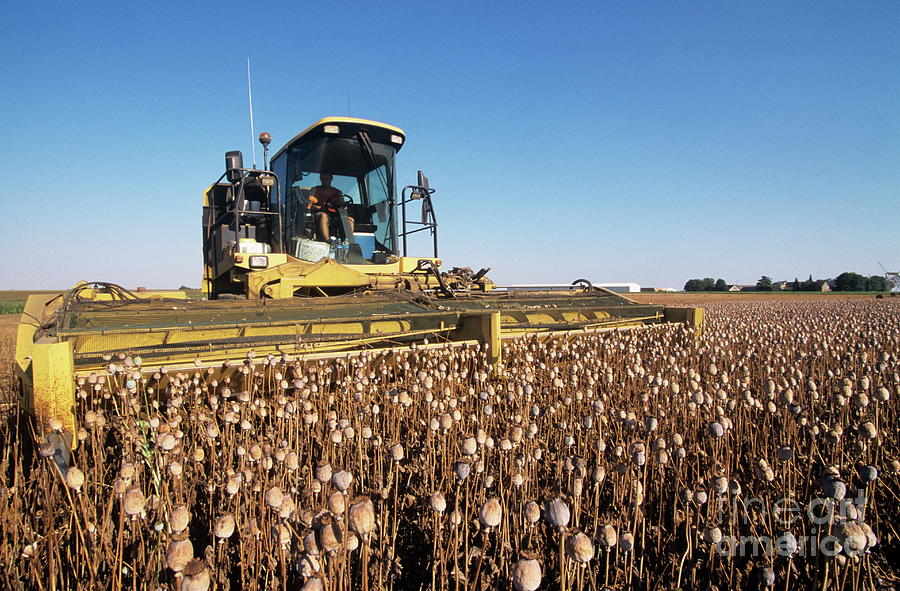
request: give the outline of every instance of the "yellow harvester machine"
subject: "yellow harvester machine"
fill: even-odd
[[[484,269],[455,268],[442,272],[437,252],[437,224],[427,179],[420,171],[416,184],[397,189],[394,158],[405,142],[404,131],[389,125],[355,118],[328,118],[311,125],[268,159],[269,134],[259,136],[266,152],[264,170],[243,168],[241,152],[226,153],[226,172],[203,193],[203,299],[185,299],[183,293],[131,292],[111,284],[81,284],[57,296],[30,296],[19,326],[16,356],[26,406],[34,414],[39,432],[61,434],[60,445],[75,445],[75,379],[105,374],[109,362],[127,356],[143,372],[203,367],[224,371],[249,355],[326,356],[362,349],[447,345],[456,342],[479,342],[495,369],[501,366],[501,338],[527,334],[601,330],[667,322],[702,325],[702,310],[641,304],[582,280],[561,288],[515,289],[494,285]],[[333,175],[332,186],[342,193],[343,205],[326,212],[330,241],[323,241],[319,212],[309,204],[323,173]],[[419,232],[434,240],[431,257],[407,256],[408,237]]]

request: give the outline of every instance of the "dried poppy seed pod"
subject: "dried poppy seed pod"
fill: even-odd
[[[348,551],[351,552],[355,551],[359,546],[359,539],[355,533],[348,531],[344,533],[345,546]]]
[[[117,478],[113,483],[113,491],[117,496],[121,496],[125,494],[128,489],[129,484],[126,480],[121,478]]]
[[[288,519],[292,515],[296,508],[296,505],[293,499],[290,495],[284,495],[283,501],[277,510],[280,517],[284,519]]]
[[[496,498],[491,498],[483,503],[479,511],[479,519],[482,525],[489,528],[497,527],[502,522],[502,508],[498,499]]]
[[[793,459],[793,452],[791,448],[787,446],[780,446],[776,452],[776,455],[780,461],[789,461]]]
[[[567,556],[571,559],[582,564],[589,562],[594,554],[594,547],[589,537],[581,531],[566,538],[565,548]]]
[[[799,544],[794,534],[788,531],[784,531],[777,540],[780,547],[779,555],[790,556],[796,553],[799,549]]]
[[[559,529],[563,529],[568,525],[570,518],[570,511],[565,502],[558,498],[555,498],[548,502],[545,508],[546,518],[552,527]]]
[[[703,538],[706,543],[711,544],[718,544],[722,539],[722,533],[719,527],[711,526],[707,526],[703,532]]]
[[[541,514],[540,506],[534,501],[528,501],[525,506],[525,516],[528,522],[532,524],[536,523],[540,520]]]
[[[869,465],[863,465],[858,468],[859,475],[861,480],[866,484],[870,483],[878,478],[878,473],[877,469],[873,466]]]
[[[609,524],[603,526],[600,531],[600,544],[606,548],[610,549],[616,546],[618,539],[616,530],[614,526]]]
[[[339,491],[343,492],[347,490],[352,482],[353,477],[351,473],[345,470],[341,470],[333,474],[331,479],[332,483]]]
[[[172,532],[178,533],[184,531],[188,527],[190,520],[190,513],[186,506],[182,505],[173,510],[169,518],[169,526]]]
[[[869,422],[864,422],[860,427],[860,435],[867,439],[875,439],[877,436],[877,430],[873,423]]]
[[[183,570],[188,563],[194,558],[194,552],[192,542],[187,537],[185,533],[174,536],[167,549],[165,560],[168,568],[175,572],[179,572]]]
[[[235,474],[228,477],[226,484],[226,492],[232,496],[236,494],[240,491],[241,486],[242,478],[240,474]]]
[[[446,509],[446,500],[441,492],[437,491],[431,495],[430,502],[431,508],[435,511],[439,513],[443,513]]]
[[[272,528],[272,537],[275,542],[283,546],[289,545],[291,540],[291,530],[285,525],[279,524]]]
[[[336,515],[342,515],[346,509],[346,498],[344,494],[338,491],[337,491],[328,496],[328,508],[330,512]]]
[[[316,536],[314,531],[309,531],[303,538],[303,548],[307,555],[315,556],[319,556],[319,549],[318,544],[316,540]]]
[[[270,508],[274,509],[278,509],[282,505],[284,498],[283,494],[279,487],[276,486],[271,488],[266,491],[265,496],[266,503]]]
[[[126,492],[123,502],[123,507],[125,514],[135,518],[144,514],[144,509],[146,504],[146,500],[142,492],[139,489],[133,488]]]
[[[319,534],[319,542],[323,550],[328,553],[333,552],[341,547],[343,537],[340,525],[329,517],[325,517],[320,521]]]
[[[323,484],[329,482],[332,477],[332,469],[330,463],[322,462],[317,465],[315,469],[315,477],[319,482]]]
[[[625,532],[619,540],[619,549],[624,552],[630,552],[634,547],[634,536],[629,532]]]
[[[453,468],[456,478],[460,482],[464,480],[469,474],[471,469],[471,465],[468,461],[460,460],[455,462]]]
[[[643,443],[635,443],[631,445],[630,453],[632,462],[637,466],[643,466],[646,462],[646,454],[645,447]]]
[[[403,446],[399,443],[394,443],[390,448],[390,456],[393,461],[399,462],[403,459],[405,454]]]
[[[774,586],[775,580],[775,574],[773,568],[768,567],[757,569],[757,579],[762,585],[767,587]]]
[[[375,527],[374,505],[369,497],[360,497],[351,502],[349,510],[349,523],[352,530],[365,540]]]
[[[126,463],[121,466],[120,472],[120,477],[128,481],[134,477],[135,473],[135,469],[134,464]]]
[[[66,474],[66,482],[69,488],[70,488],[77,492],[80,490],[84,483],[85,477],[83,472],[75,466],[68,467]]]
[[[838,477],[827,474],[822,481],[822,490],[827,496],[839,501],[843,499],[846,495],[846,485]]]
[[[158,436],[156,442],[158,448],[164,451],[171,451],[177,444],[177,439],[170,433],[163,433]]]
[[[867,547],[872,548],[878,544],[878,540],[873,530],[867,523],[863,522],[858,522],[863,531],[866,536],[867,540]]]
[[[542,573],[540,565],[537,560],[528,558],[522,558],[514,564],[511,575],[513,585],[516,591],[533,591],[537,590],[541,583],[542,577]]]
[[[712,490],[718,495],[723,495],[727,492],[728,488],[728,481],[726,477],[721,476],[713,479],[712,482]]]
[[[840,541],[844,554],[851,557],[859,556],[864,552],[868,545],[868,538],[865,531],[859,523],[859,522],[849,520],[838,523],[835,533]]]
[[[756,472],[758,477],[763,480],[770,482],[775,478],[774,472],[765,460],[759,460],[756,467]]]
[[[227,514],[217,518],[215,522],[214,531],[215,536],[220,539],[227,539],[235,532],[235,520],[232,514]]]
[[[462,513],[458,510],[455,509],[451,512],[449,517],[451,524],[455,525],[459,525],[462,521]]]
[[[477,451],[478,443],[474,437],[469,436],[464,439],[462,445],[462,449],[464,454],[468,456],[474,455]]]
[[[200,559],[191,559],[184,567],[182,571],[183,577],[179,591],[207,591],[210,586],[210,578],[208,570],[205,563]]]

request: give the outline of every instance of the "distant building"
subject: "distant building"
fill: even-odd
[[[647,287],[641,287],[640,290],[643,293],[674,293],[678,291],[674,288],[669,288]]]
[[[594,283],[593,285],[607,289],[611,291],[622,293],[638,293],[642,291],[638,283]]]

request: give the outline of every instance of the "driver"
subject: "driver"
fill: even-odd
[[[334,176],[330,173],[320,173],[320,184],[312,188],[309,197],[309,205],[315,214],[319,236],[320,240],[328,242],[330,238],[329,225],[329,216],[337,212],[337,209],[345,206],[341,191],[330,185]],[[347,217],[351,232],[355,226],[353,217]]]

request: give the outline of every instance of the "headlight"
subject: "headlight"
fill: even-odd
[[[267,256],[250,256],[249,259],[249,268],[266,268],[268,265],[268,261]]]

